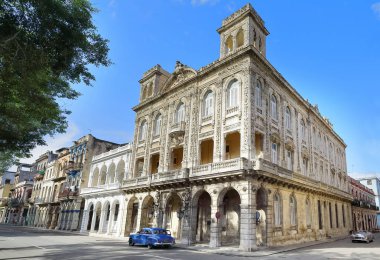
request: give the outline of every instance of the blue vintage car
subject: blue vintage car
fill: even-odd
[[[130,246],[139,245],[146,245],[150,249],[154,247],[158,247],[160,246],[169,248],[175,244],[175,239],[171,236],[170,231],[160,228],[143,228],[135,234],[131,234],[129,237],[129,244]]]

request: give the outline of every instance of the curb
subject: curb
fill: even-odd
[[[212,249],[214,248],[196,248],[196,246],[188,246],[181,244],[176,245],[177,248],[185,249],[195,251],[199,251],[226,256],[247,257],[260,257],[269,256],[285,252],[288,252],[304,248],[312,247],[313,246],[332,242],[345,239],[350,236],[343,236],[345,237],[340,237],[323,240],[315,241],[308,243],[304,243],[296,245],[288,246],[284,246],[283,248],[275,249],[271,249],[270,247],[256,250],[251,252],[239,251],[235,253],[231,252],[227,253],[228,252],[218,252],[218,248]]]

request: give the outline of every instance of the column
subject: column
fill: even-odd
[[[219,205],[214,205],[218,202],[214,202],[214,203],[211,207],[211,222],[210,241],[210,247],[220,247],[221,245],[221,224],[216,217],[216,213],[219,212],[220,207],[217,206]]]
[[[244,251],[254,251],[256,248],[256,195],[251,189],[247,189],[241,196],[240,215],[240,249]]]
[[[141,222],[142,208],[142,203],[139,201],[138,213],[136,217],[137,217],[136,230],[137,231],[138,231],[143,227],[140,227]]]
[[[87,231],[87,226],[89,218],[89,210],[83,210],[83,217],[81,225],[80,232],[82,233]]]

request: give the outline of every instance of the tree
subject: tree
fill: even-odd
[[[89,86],[95,78],[89,71],[88,65],[103,66],[109,66],[111,63],[108,57],[108,41],[102,38],[92,20],[92,16],[96,11],[88,0],[0,0],[0,164],[0,171],[18,158],[30,156],[31,150],[38,145],[45,145],[44,136],[64,132],[67,128],[67,116],[70,112],[59,105],[59,99],[76,99],[80,94],[70,85],[82,82]]]

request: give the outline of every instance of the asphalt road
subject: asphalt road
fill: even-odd
[[[150,250],[145,247],[129,247],[126,240],[122,240],[90,237],[67,233],[3,225],[0,225],[0,259],[111,259],[142,259],[146,260],[155,259],[172,260],[193,259],[197,260],[204,259],[218,259],[218,260],[251,258],[252,259],[276,259],[280,258],[287,259],[305,259],[309,260],[318,259],[341,259],[380,260],[380,234],[376,234],[376,238],[375,242],[369,244],[361,243],[353,243],[348,239],[336,241],[285,252],[277,253],[269,256],[251,257],[231,256],[219,254],[217,249],[215,252],[207,252],[191,250],[181,248],[163,249],[154,249]]]

